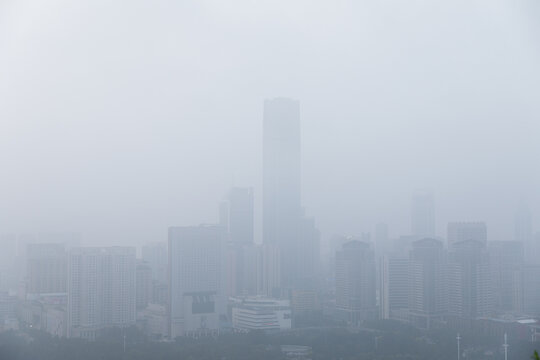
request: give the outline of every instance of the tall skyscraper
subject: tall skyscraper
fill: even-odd
[[[447,230],[447,236],[448,248],[451,248],[454,243],[467,240],[475,240],[481,242],[485,247],[487,244],[487,228],[485,222],[449,222]]]
[[[228,232],[228,242],[226,252],[227,284],[225,293],[229,296],[235,296],[244,294],[250,292],[245,288],[249,286],[246,282],[248,280],[245,275],[246,268],[243,263],[251,261],[246,256],[245,247],[250,247],[254,245],[254,205],[253,188],[232,187],[229,192],[226,201],[219,203],[220,215],[220,225]]]
[[[226,279],[225,260],[226,231],[222,226],[208,225],[209,226],[169,227],[169,259],[168,263],[169,271],[169,334],[171,338],[192,334],[208,333],[219,329],[219,315],[224,313],[224,288]]]
[[[442,241],[427,238],[413,242],[409,257],[409,306],[409,318],[412,324],[420,328],[429,329],[441,321],[446,314],[447,307],[446,294],[445,271],[446,258]]]
[[[280,250],[281,272],[281,286],[286,288],[294,285],[298,277],[297,260],[299,256],[297,243],[300,235],[301,203],[301,155],[300,132],[300,109],[299,102],[291,99],[277,98],[265,101],[264,105],[263,128],[263,242],[277,245]]]
[[[282,278],[281,273],[281,260],[280,258],[282,253],[275,245],[270,243],[271,244],[263,244],[260,249],[260,255],[258,263],[259,272],[260,276],[258,280],[258,293],[264,295],[274,297],[280,297],[280,292],[281,284],[280,282]]]
[[[353,240],[343,245],[342,250],[336,253],[336,310],[342,319],[356,326],[365,320],[370,320],[377,317],[376,298],[376,265],[373,251],[369,243],[357,240]]]
[[[106,248],[71,248],[68,259],[68,337],[80,337],[94,340],[97,333],[105,327],[114,326],[127,326],[135,324],[136,316],[136,249],[131,247],[110,247]]]
[[[428,192],[418,192],[413,195],[412,201],[411,218],[411,229],[412,235],[416,236],[418,239],[423,238],[435,238],[435,208],[433,195]]]

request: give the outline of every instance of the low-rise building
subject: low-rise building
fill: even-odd
[[[231,298],[232,306],[232,323],[234,329],[242,331],[260,330],[269,331],[277,331],[290,329],[292,325],[291,318],[291,309],[289,300],[281,300],[262,297],[248,297],[244,298]]]

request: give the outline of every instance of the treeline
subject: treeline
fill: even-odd
[[[135,328],[123,329],[111,329],[93,343],[77,339],[59,339],[37,331],[31,331],[23,333],[7,332],[0,334],[0,360],[15,360],[172,360],[263,360],[286,359],[285,355],[281,352],[280,345],[304,345],[312,347],[312,360],[424,360],[441,359],[455,360],[457,355],[455,332],[448,330],[438,330],[424,332],[404,324],[387,321],[379,321],[371,324],[365,329],[350,330],[343,328],[319,328],[297,329],[282,333],[268,334],[260,332],[253,332],[246,334],[222,334],[216,337],[207,337],[198,339],[180,338],[172,342],[161,342],[151,341]],[[473,334],[462,333],[461,345],[463,352],[463,359],[503,360],[502,342],[495,339],[480,336]],[[529,360],[534,351],[535,344],[530,342],[515,342],[510,345],[509,358]]]

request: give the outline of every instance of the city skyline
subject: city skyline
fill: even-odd
[[[538,356],[540,345],[540,151],[540,0],[448,0],[444,1],[288,0],[153,0],[72,2],[63,0],[0,0],[0,359],[13,360],[127,360],[134,359],[247,360],[394,360],[514,360]]]

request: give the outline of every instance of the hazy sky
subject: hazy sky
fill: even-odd
[[[124,1],[0,0],[0,232],[47,231],[80,231],[87,242],[135,244],[165,239],[168,225],[189,225],[217,221],[217,204],[230,185],[255,185],[259,203],[261,190],[262,99],[284,95],[301,100],[303,143],[303,200],[308,213],[315,216],[325,238],[335,232],[354,233],[371,230],[376,222],[388,222],[393,236],[410,232],[410,196],[415,189],[431,188],[436,197],[438,234],[444,235],[447,220],[486,220],[490,239],[508,239],[512,234],[513,213],[520,197],[527,198],[540,230],[540,163],[540,3],[536,0],[357,1],[273,0]]]

